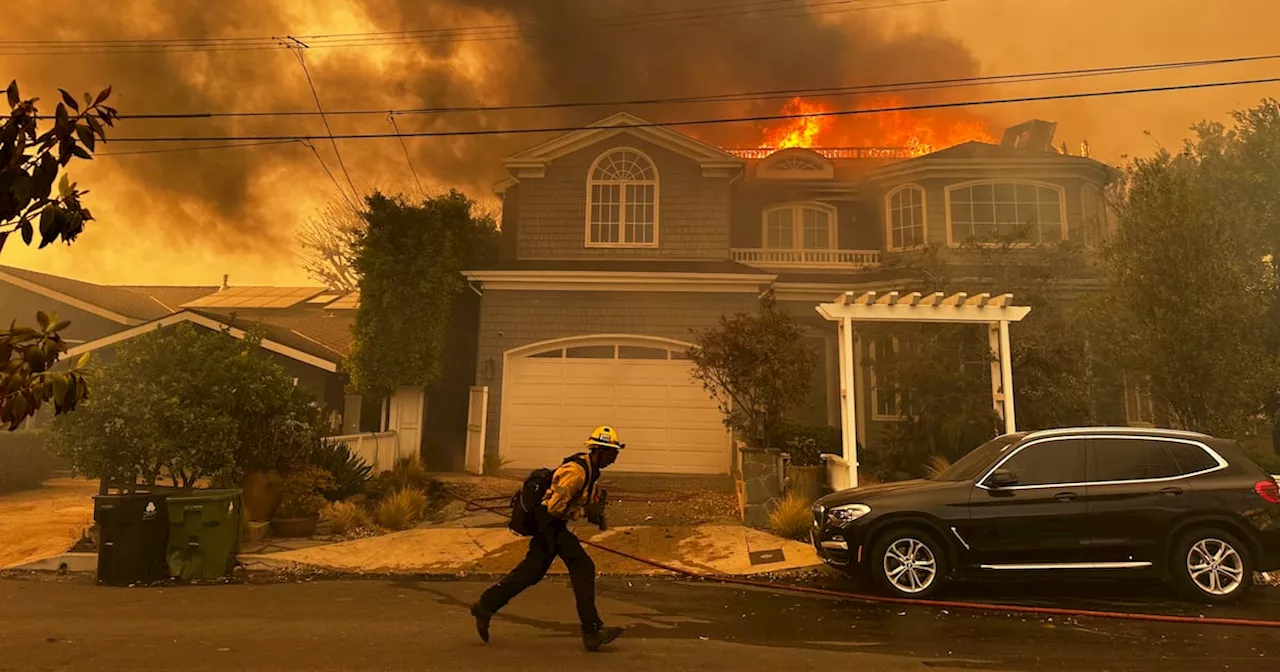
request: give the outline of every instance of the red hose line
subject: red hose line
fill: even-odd
[[[803,586],[794,586],[719,575],[706,575],[608,547],[593,541],[580,539],[585,545],[659,569],[690,578],[779,591],[810,594],[875,603],[988,611],[1025,614],[1066,616],[1167,623],[1280,628],[1280,621],[1213,617],[1199,617],[1138,613],[996,604],[988,603],[890,597]],[[504,513],[502,507],[477,506],[495,513]],[[446,490],[451,495],[474,506],[474,500],[467,500]]]

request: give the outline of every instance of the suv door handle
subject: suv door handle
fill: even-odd
[[[1183,494],[1183,489],[1178,487],[1168,487],[1161,490],[1161,494],[1172,496],[1177,496]]]
[[[1055,500],[1062,502],[1066,502],[1075,500],[1079,496],[1074,492],[1062,492],[1055,495]]]

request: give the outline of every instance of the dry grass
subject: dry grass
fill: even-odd
[[[951,461],[945,457],[940,455],[933,455],[927,462],[924,471],[925,477],[931,479],[936,477],[940,474],[948,469],[951,465]]]
[[[780,500],[775,510],[770,513],[769,520],[772,531],[779,536],[791,539],[801,539],[808,530],[812,522],[812,515],[810,505],[804,498],[794,493],[790,493]]]
[[[373,527],[373,522],[369,513],[362,505],[346,501],[333,503],[325,513],[325,519],[329,521],[330,528],[334,534],[343,535],[348,535],[363,529],[367,529]]]
[[[391,481],[395,489],[416,488],[421,487],[427,480],[427,471],[418,456],[409,456],[398,460],[391,471]]]
[[[397,490],[380,501],[375,512],[375,520],[380,526],[393,530],[403,530],[411,528],[423,518],[427,504],[427,495],[421,490],[416,488],[408,487]]]

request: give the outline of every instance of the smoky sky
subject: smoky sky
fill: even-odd
[[[255,0],[153,0],[131,3],[9,0],[0,39],[120,39],[228,37],[345,32],[379,32],[507,24],[505,38],[346,48],[314,48],[303,52],[320,97],[328,110],[604,101],[924,80],[975,75],[979,67],[964,46],[948,38],[890,29],[894,10],[850,11],[856,2],[825,14],[749,19],[749,13],[765,3],[744,1],[742,9],[716,21],[698,19],[608,24],[602,17],[694,11],[725,12],[726,0],[473,0],[469,2],[390,0],[309,3]],[[134,234],[198,242],[213,252],[279,249],[290,242],[297,212],[280,204],[305,193],[311,202],[338,194],[309,148],[293,145],[103,157],[83,174],[95,181]],[[27,94],[56,99],[56,86],[79,92],[114,86],[114,103],[123,113],[312,110],[315,104],[300,65],[289,51],[229,51],[39,56],[0,55],[0,76],[17,78]],[[413,166],[429,188],[457,187],[478,198],[491,198],[491,185],[504,176],[501,158],[548,137],[524,136],[412,139],[405,142]],[[419,131],[581,125],[619,111],[610,107],[398,116],[401,131]],[[114,132],[119,136],[321,134],[325,130],[319,117],[122,121]],[[393,140],[339,142],[347,171],[359,191],[411,189],[404,149]],[[786,100],[632,107],[627,110],[654,121],[776,112]],[[761,128],[746,124],[685,129],[700,138],[726,145],[757,145]],[[335,133],[383,133],[392,131],[384,116],[330,118]],[[327,140],[315,148],[344,189],[348,183]],[[108,144],[103,152],[169,149],[172,145]],[[920,93],[911,98],[927,100],[939,93]]]

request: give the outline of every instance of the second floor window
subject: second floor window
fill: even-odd
[[[1028,183],[1002,182],[987,182],[949,189],[947,193],[951,243],[958,244],[967,242],[988,243],[999,243],[1003,242],[1041,244],[1062,242],[1064,235],[1062,188]]]
[[[764,213],[764,245],[765,249],[786,250],[827,250],[835,248],[835,210],[829,206],[815,203],[808,204],[791,204],[769,208]]]
[[[925,210],[923,189],[913,186],[907,186],[892,192],[888,199],[889,236],[890,249],[907,249],[922,246],[925,242]]]
[[[619,147],[602,154],[592,166],[588,179],[587,245],[591,246],[614,247],[650,247],[657,245],[658,199],[658,178],[655,166],[649,158],[637,150]]]

